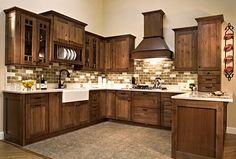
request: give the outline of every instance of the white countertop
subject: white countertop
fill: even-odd
[[[216,96],[211,94],[211,93],[204,92],[200,92],[194,91],[195,92],[191,92],[177,95],[171,97],[172,99],[176,99],[193,100],[199,100],[210,101],[227,102],[233,102],[233,95],[228,93],[224,93],[224,95],[220,96]]]

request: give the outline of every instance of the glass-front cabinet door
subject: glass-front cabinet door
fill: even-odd
[[[42,20],[37,20],[37,47],[34,62],[35,60],[36,65],[43,65],[48,64],[48,60],[49,46],[49,22],[41,21]]]
[[[35,32],[36,34],[36,19],[32,17],[24,15],[22,15],[21,18],[21,45],[22,63],[25,64],[33,64],[34,59],[33,59],[35,47],[34,38],[36,37]]]

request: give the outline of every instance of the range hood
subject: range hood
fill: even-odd
[[[133,59],[137,59],[154,58],[165,58],[172,59],[173,52],[171,51],[164,40],[163,33],[163,16],[165,13],[161,10],[158,10],[154,11],[142,13],[144,16],[144,38],[134,51],[133,51],[131,55]]]

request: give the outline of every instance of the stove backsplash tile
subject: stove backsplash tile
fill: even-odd
[[[42,68],[37,68],[21,66],[6,66],[7,83],[13,83],[18,82],[23,79],[32,79],[36,80],[39,75],[43,74],[46,79],[49,83],[57,83],[58,81],[59,71],[62,69],[68,69],[71,74],[70,78],[65,79],[67,83],[86,83],[90,81],[93,83],[98,83],[98,76],[106,77],[108,81],[114,81],[114,83],[130,83],[132,77],[135,77],[137,83],[147,83],[152,84],[157,76],[161,78],[164,85],[165,84],[172,85],[177,84],[181,82],[187,82],[187,80],[194,80],[197,84],[197,72],[182,72],[174,71],[173,61],[161,61],[155,62],[157,61],[139,60],[135,60],[134,73],[129,73],[125,72],[119,73],[105,73],[94,71],[74,71],[72,66],[70,66],[54,63],[48,67]]]

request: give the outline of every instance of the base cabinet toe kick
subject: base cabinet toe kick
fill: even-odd
[[[223,157],[224,140],[226,131],[227,119],[227,102],[211,101],[188,100],[180,99],[174,99],[173,102],[172,127],[172,157],[176,159],[222,159]]]

